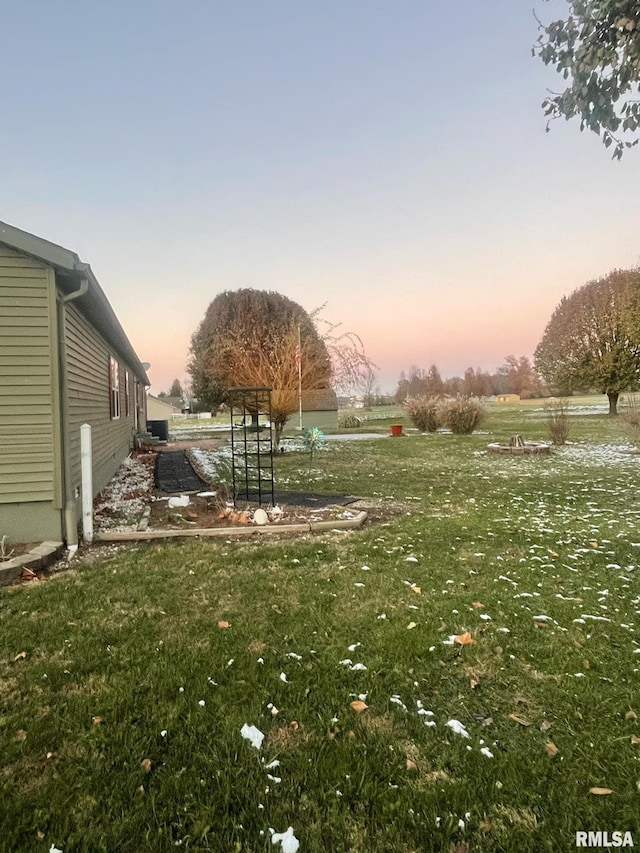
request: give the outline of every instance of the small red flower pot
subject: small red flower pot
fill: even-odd
[[[395,425],[391,425],[391,435],[394,436],[401,436],[403,433],[403,425],[401,424],[393,424]]]

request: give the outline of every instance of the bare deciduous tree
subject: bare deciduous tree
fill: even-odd
[[[321,316],[326,304],[314,310],[310,315],[316,327],[320,338],[324,344],[331,360],[332,376],[332,383],[337,390],[346,392],[362,388],[371,373],[377,369],[377,365],[366,355],[364,345],[359,335],[351,331],[341,331],[342,324],[332,322]]]

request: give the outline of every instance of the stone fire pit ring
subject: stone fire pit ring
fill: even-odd
[[[504,455],[514,455],[518,456],[540,454],[550,454],[552,445],[545,442],[528,441],[524,441],[518,436],[515,437],[521,441],[512,439],[509,443],[491,443],[487,446],[489,453]]]

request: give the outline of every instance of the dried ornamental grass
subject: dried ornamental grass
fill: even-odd
[[[415,398],[409,398],[405,401],[404,406],[406,412],[413,425],[422,432],[435,432],[441,426],[440,417],[440,400],[435,397],[424,396]]]
[[[439,409],[442,425],[447,427],[455,434],[462,434],[466,435],[470,434],[481,424],[485,417],[485,409],[478,401],[461,398],[460,399],[445,401],[441,403]]]
[[[354,414],[350,412],[341,413],[338,419],[338,428],[343,429],[355,429],[361,427],[361,420]]]

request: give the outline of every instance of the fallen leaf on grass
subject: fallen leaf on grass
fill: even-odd
[[[552,724],[546,720],[544,720],[539,727],[541,732],[545,732],[549,730],[552,726]]]
[[[637,715],[636,714],[633,710],[629,710],[625,715],[625,720],[636,719],[637,719]]]
[[[589,789],[589,793],[596,795],[608,795],[613,793],[612,789],[601,787],[593,787]]]
[[[417,768],[417,764],[412,760],[408,758],[406,760],[406,766],[407,770],[411,771],[415,771],[419,768]]]
[[[147,758],[146,758],[142,760],[141,765],[142,770],[146,773],[150,773],[152,765],[152,763],[151,759]]]
[[[27,737],[27,732],[24,730],[19,730],[16,732],[15,739],[16,741],[21,742],[25,741]]]
[[[557,746],[552,742],[550,741],[545,743],[545,749],[547,753],[551,758],[558,754],[559,750]]]
[[[472,606],[476,609],[484,609],[484,605],[480,602],[478,601],[476,601],[472,603]]]
[[[530,721],[524,717],[520,715],[516,714],[508,714],[508,718],[518,723],[523,726],[527,727],[531,725]]]
[[[95,715],[97,716],[92,716],[92,724],[95,725],[100,725],[104,722],[102,717]]]
[[[630,739],[630,743],[633,745],[637,745],[640,744],[640,739],[636,735],[632,735]]]
[[[419,595],[421,595],[421,587],[417,586],[411,586],[410,589],[415,593]]]
[[[470,632],[467,631],[454,637],[454,642],[462,646],[474,643],[475,642],[471,636]]]
[[[359,714],[366,710],[369,706],[364,702],[360,700],[355,700],[350,703],[352,710]]]
[[[27,657],[27,653],[26,651],[22,651],[16,655],[13,660],[14,662],[25,659]]]
[[[272,611],[280,615],[282,615],[282,611],[281,610],[277,604],[273,604],[271,607]]]
[[[224,620],[219,620],[217,624],[218,628],[221,629],[226,629],[230,628],[230,624],[228,621]]]
[[[445,771],[441,770],[435,770],[424,775],[424,781],[429,784],[437,784],[441,782],[452,782],[451,778]]]

